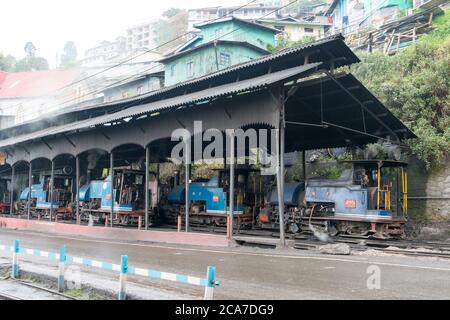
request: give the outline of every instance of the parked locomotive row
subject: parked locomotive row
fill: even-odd
[[[284,191],[285,212],[284,217],[286,231],[292,233],[319,230],[332,236],[345,234],[382,238],[404,238],[404,225],[407,220],[407,163],[394,160],[347,160],[336,162],[335,167],[341,168],[333,178],[313,175],[307,179],[297,179],[286,183]],[[136,170],[131,165],[114,168],[114,189],[112,193],[109,168],[89,169],[79,188],[80,222],[94,224],[106,224],[110,221],[111,203],[114,198],[113,223],[117,225],[140,226],[145,215],[145,170]],[[53,194],[50,194],[51,175],[46,171],[37,172],[32,176],[31,196],[29,187],[23,188],[12,209],[9,189],[10,177],[3,175],[0,184],[0,213],[26,216],[29,206],[31,218],[41,219],[74,221],[76,217],[76,194],[74,169],[70,166],[62,166],[54,169],[54,180]],[[236,167],[235,174],[234,223],[236,232],[243,229],[279,229],[279,213],[276,181],[272,175],[262,175],[260,170],[246,166]],[[190,199],[189,218],[191,226],[212,226],[216,228],[226,227],[229,204],[230,173],[227,168],[214,170],[211,178],[192,181],[189,188]],[[166,183],[160,183],[158,172],[151,172],[149,224],[153,226],[184,223],[185,201],[185,184],[181,183],[179,171],[175,171]]]

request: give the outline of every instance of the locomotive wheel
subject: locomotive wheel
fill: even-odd
[[[352,225],[347,228],[346,233],[350,235],[365,236],[366,236],[369,234],[369,230],[367,229],[361,229],[360,226],[359,226]]]
[[[328,230],[328,234],[333,237],[338,235],[339,234],[339,230],[333,225],[329,225],[327,229]]]

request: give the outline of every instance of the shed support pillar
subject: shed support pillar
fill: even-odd
[[[31,207],[31,198],[32,180],[32,163],[30,160],[29,164],[28,185],[29,189],[27,201],[27,217],[28,221],[30,219]]]
[[[150,153],[150,149],[148,145],[145,150],[146,155],[145,162],[145,186],[144,190],[145,194],[145,230],[148,230],[149,224],[149,171]]]
[[[285,180],[284,175],[284,164],[285,142],[285,116],[284,93],[283,88],[281,88],[279,100],[279,135],[277,151],[279,155],[278,158],[277,176],[278,174],[277,183],[279,184],[278,191],[279,216],[280,238],[280,246],[284,248],[286,244],[285,239],[284,209],[284,184]]]
[[[10,192],[10,215],[13,215],[14,211],[14,188],[15,170],[14,165],[12,165],[11,168],[11,175]]]
[[[50,186],[49,190],[50,194],[50,198],[49,196],[50,202],[50,216],[49,220],[52,221],[53,211],[54,193],[54,174],[55,164],[53,159],[51,162],[51,169]],[[56,218],[55,221],[57,220]]]
[[[230,241],[233,237],[233,233],[234,211],[234,184],[235,158],[235,138],[234,129],[230,134],[230,157],[229,161],[230,165],[230,185],[229,206],[230,210],[229,215],[229,239]]]
[[[302,151],[302,174],[304,183],[306,183],[307,176],[306,173],[306,151]]]
[[[185,150],[186,155],[185,156],[185,231],[189,233],[189,212],[190,210],[189,205],[190,203],[189,198],[190,190],[189,192],[190,180],[190,166],[191,154],[190,156],[191,151],[190,138],[189,136],[186,141]]]
[[[80,210],[79,197],[80,171],[80,165],[79,158],[78,154],[75,158],[76,166],[76,179],[75,183],[76,201],[76,214],[77,224],[80,224]]]
[[[110,154],[110,181],[111,199],[111,203],[110,222],[110,226],[113,227],[113,222],[114,204],[115,200],[114,193],[114,155],[112,151]]]

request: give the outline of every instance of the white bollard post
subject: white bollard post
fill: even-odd
[[[58,284],[58,291],[62,293],[65,289],[65,281],[64,277],[65,267],[66,257],[65,250],[66,252],[65,246],[61,246],[60,249],[59,269]]]
[[[19,250],[19,240],[14,240],[13,247],[13,258],[12,267],[11,278],[15,279],[19,277],[19,264],[18,260]]]
[[[207,276],[206,278],[207,282],[205,288],[204,300],[213,300],[214,294],[214,288],[216,285],[215,276],[216,268],[213,266],[208,266],[207,271]]]
[[[128,267],[128,258],[126,255],[122,255],[121,258],[121,268],[119,282],[119,292],[118,299],[121,300],[126,300],[126,286]]]

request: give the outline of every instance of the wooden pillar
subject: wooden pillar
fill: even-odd
[[[145,194],[145,230],[148,230],[149,224],[149,171],[150,153],[150,149],[148,145],[145,150],[146,155],[145,162],[145,171],[146,169],[145,176],[145,186],[144,190]]]

